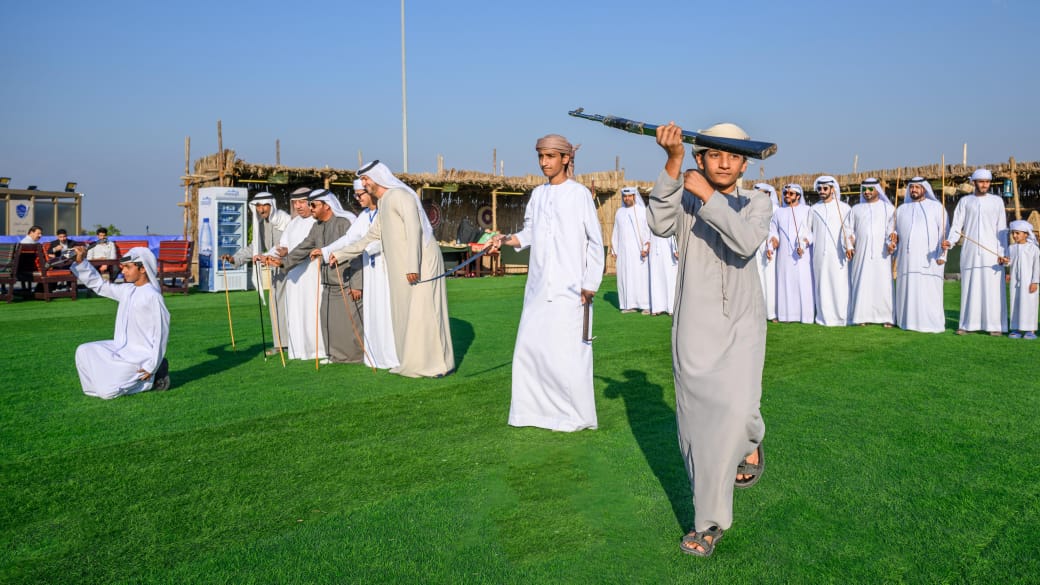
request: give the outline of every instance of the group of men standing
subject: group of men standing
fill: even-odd
[[[944,332],[943,283],[947,249],[964,240],[960,263],[962,291],[959,334],[982,330],[998,336],[1008,329],[1003,267],[1007,264],[1008,231],[1002,199],[988,193],[992,174],[981,168],[971,175],[975,193],[961,198],[950,221],[927,180],[916,176],[908,182],[903,203],[897,207],[891,202],[877,178],[867,178],[861,185],[858,205],[850,206],[839,200],[841,188],[834,176],[819,176],[813,184],[821,199],[811,207],[805,204],[802,187],[796,184],[784,185],[779,203],[771,186],[761,183],[754,187],[771,194],[775,205],[767,242],[759,251],[758,263],[769,320],[836,326],[878,324],[929,333]]]
[[[294,215],[278,210],[272,193],[257,193],[249,203],[253,211],[253,238],[250,246],[222,259],[234,263],[252,262],[259,278],[261,270],[270,274],[269,308],[274,338],[269,354],[286,351],[291,359],[316,360],[335,363],[362,363],[408,377],[438,377],[451,373],[455,368],[443,279],[443,261],[430,224],[415,192],[391,174],[390,169],[377,160],[359,170],[353,193],[361,209],[360,216],[344,209],[335,194],[325,189],[299,189],[290,194]]]
[[[678,258],[675,237],[662,238],[651,231],[646,214],[646,207],[641,195],[636,187],[625,187],[621,189],[622,206],[616,211],[611,241],[611,254],[616,262],[618,297],[621,313],[630,313],[640,311],[645,315],[671,314],[673,310]]]

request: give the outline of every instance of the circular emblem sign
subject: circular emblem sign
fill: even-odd
[[[427,201],[422,204],[432,228],[437,228],[441,221],[441,210],[439,205],[432,201]]]

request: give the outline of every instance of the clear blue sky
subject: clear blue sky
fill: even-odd
[[[969,164],[1040,159],[1036,26],[1040,25],[1040,3],[1032,0],[821,2],[584,1],[557,2],[408,1],[407,6],[409,171],[435,171],[438,153],[450,168],[490,171],[495,147],[508,175],[538,173],[532,145],[539,136],[556,131],[583,145],[577,156],[578,172],[614,169],[616,155],[631,179],[654,180],[664,160],[652,138],[638,137],[565,115],[574,107],[657,123],[673,120],[691,130],[728,120],[742,125],[755,138],[779,143],[779,153],[762,164],[767,177],[800,172],[849,173],[855,154],[862,170],[935,163],[944,153],[948,162],[959,162],[966,141]],[[71,179],[86,193],[83,226],[113,223],[127,233],[180,233],[184,137],[192,137],[192,158],[216,151],[216,119],[223,120],[224,145],[249,162],[274,163],[276,139],[280,139],[283,165],[356,167],[358,150],[401,171],[400,2],[178,2],[11,2],[5,7],[0,46],[0,171],[17,188],[61,189]]]

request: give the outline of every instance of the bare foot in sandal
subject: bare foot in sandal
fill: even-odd
[[[713,526],[702,532],[692,530],[683,538],[680,544],[680,548],[684,553],[696,556],[706,557],[710,557],[714,551],[716,545],[723,535],[723,531],[716,526]]]
[[[737,472],[735,482],[736,488],[747,488],[757,483],[764,471],[764,453],[762,443],[759,444],[755,451],[747,456],[737,467]]]

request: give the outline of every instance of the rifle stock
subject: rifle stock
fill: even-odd
[[[761,160],[773,155],[777,150],[777,144],[761,141],[745,140],[710,136],[683,130],[682,135],[683,142],[694,145],[737,154]],[[599,122],[609,127],[619,129],[627,132],[649,136],[655,136],[659,125],[646,123],[608,115],[586,114],[582,107],[567,113],[571,116]]]

